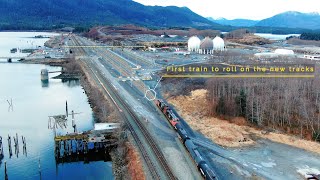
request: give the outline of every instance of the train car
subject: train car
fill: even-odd
[[[185,142],[185,146],[189,152],[195,163],[202,175],[206,180],[211,180],[216,178],[216,177],[215,173],[211,170],[207,163],[201,155],[197,148],[192,141],[193,140],[187,139]]]
[[[216,179],[216,175],[215,174],[211,169],[206,162],[204,162],[200,164],[199,165],[198,167],[201,173],[205,178],[207,180],[212,180]]]
[[[197,146],[195,146],[193,142],[188,135],[188,134],[182,126],[179,121],[179,119],[173,111],[166,103],[159,99],[155,100],[155,103],[165,116],[170,123],[176,130],[184,145],[187,150],[194,161],[199,170],[204,178],[207,180],[215,179],[216,175],[214,173],[210,168],[204,159],[201,155],[197,148]]]
[[[176,129],[176,127],[175,127],[179,120],[177,117],[170,108],[170,107],[165,104],[167,103],[165,103],[161,100],[158,99],[156,100],[155,101],[156,104],[162,112],[166,117],[167,119],[174,128]]]
[[[156,100],[155,101],[156,105],[160,108],[161,112],[163,109],[166,105],[162,100],[158,99]]]
[[[182,128],[180,123],[177,123],[175,127],[183,143],[184,144],[186,140],[190,139],[186,131]]]
[[[202,157],[197,149],[194,149],[195,154],[196,156],[195,157],[195,161],[198,167],[200,166],[198,165],[202,163],[205,162],[204,158]]]
[[[190,140],[186,140],[185,142],[185,146],[186,148],[189,152],[192,158],[195,159],[194,157],[196,156],[193,150],[193,149],[197,148],[196,147],[192,141]]]
[[[169,109],[168,111],[167,109],[167,114],[169,115],[167,115],[169,119],[175,121],[179,121],[179,120],[176,115],[175,115],[171,109]]]
[[[163,112],[167,117],[170,109],[169,106],[165,105],[163,108],[162,112]]]

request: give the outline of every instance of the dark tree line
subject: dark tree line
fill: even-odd
[[[234,39],[242,38],[246,35],[252,33],[247,29],[239,29],[235,30],[225,34],[224,35],[225,38]]]
[[[300,35],[300,39],[305,40],[314,40],[319,41],[320,39],[320,32],[316,33],[317,32],[305,32],[307,33],[303,33]]]
[[[209,97],[211,104],[211,111],[212,115],[222,115],[226,117],[237,117],[241,116],[245,118],[251,123],[255,124],[261,127],[271,127],[271,128],[283,130],[289,133],[298,134],[302,137],[309,139],[313,138],[315,140],[320,141],[320,78],[310,79],[280,79],[261,78],[259,79],[208,79],[207,86],[209,93]]]

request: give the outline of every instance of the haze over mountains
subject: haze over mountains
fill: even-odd
[[[195,27],[217,29],[224,31],[232,30],[240,27],[259,27],[259,30],[263,29],[274,30],[269,28],[272,27],[309,29],[320,29],[320,14],[308,14],[296,12],[288,12],[276,15],[270,18],[259,21],[240,19],[231,20],[223,19],[214,20],[205,18],[193,12],[189,9],[185,7],[181,7],[169,6],[165,7],[157,6],[146,6],[131,0],[76,0],[0,0],[0,29],[49,29],[70,26],[90,27],[96,25],[109,25],[132,24],[150,27]]]
[[[236,19],[230,20],[223,18],[214,19],[210,17],[206,18],[216,23],[223,25],[227,25],[241,27],[250,27],[255,25],[260,21],[255,20],[241,19]]]
[[[304,13],[293,11],[289,11],[287,12],[281,13],[271,17],[259,21],[244,19],[239,19],[229,20],[222,18],[217,19],[209,18],[208,19],[216,23],[218,23],[224,25],[238,26],[247,27],[255,26],[270,27],[296,28],[310,29],[314,30],[316,29],[320,29],[320,17],[319,13]]]

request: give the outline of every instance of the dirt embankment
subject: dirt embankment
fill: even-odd
[[[53,66],[61,66],[67,62],[69,60],[67,59],[56,59],[47,58],[43,59],[28,59],[20,60],[21,63],[30,64],[43,64]]]
[[[63,45],[63,41],[61,39],[63,38],[60,36],[55,36],[53,37],[52,37],[47,41],[44,43],[44,46],[51,48],[57,48],[61,45]]]
[[[256,137],[265,138],[277,142],[282,143],[314,152],[320,153],[320,144],[315,142],[301,139],[294,136],[273,132],[269,132],[265,130],[259,129],[252,127],[248,124],[244,118],[235,118],[228,121],[218,118],[209,116],[209,103],[206,97],[207,95],[207,91],[202,89],[191,91],[191,95],[169,97],[168,102],[175,106],[180,115],[184,118],[193,129],[200,132],[218,144],[223,146],[230,147],[237,147],[251,145],[256,144],[252,137]]]
[[[139,154],[133,145],[128,142],[126,138],[125,139],[121,139],[120,138],[118,147],[114,149],[110,152],[110,154],[112,158],[113,164],[112,169],[113,167],[113,173],[115,177],[115,179],[120,180],[124,179],[139,180],[144,180],[146,179],[142,165],[141,158]]]
[[[128,173],[131,179],[134,180],[144,180],[146,179],[142,166],[141,158],[139,154],[136,150],[131,144],[127,143],[128,153],[127,151],[126,159],[128,162]]]
[[[260,37],[252,34],[247,34],[245,35],[241,38],[231,38],[227,39],[228,41],[242,44],[249,45],[259,45],[270,44],[271,42],[271,41],[265,38]]]
[[[140,156],[136,149],[130,143],[127,138],[123,139],[122,128],[118,133],[114,133],[114,136],[118,137],[118,144],[117,148],[113,149],[110,154],[111,154],[113,165],[114,175],[116,179],[121,179],[144,180],[145,176]],[[84,64],[80,63],[77,63],[75,68],[73,65],[69,65],[69,69],[75,69],[80,70],[83,75],[81,80],[84,88],[88,96],[91,105],[97,119],[96,120],[100,122],[122,122],[122,121],[118,112],[112,104],[108,96],[97,89],[99,89],[96,84],[92,78],[86,70]]]

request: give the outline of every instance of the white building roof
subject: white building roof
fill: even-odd
[[[279,57],[279,54],[271,52],[266,52],[262,53],[257,53],[253,55],[257,57],[260,58],[274,58]]]
[[[283,49],[276,49],[275,52],[276,54],[285,55],[294,55],[294,51],[293,50]]]

